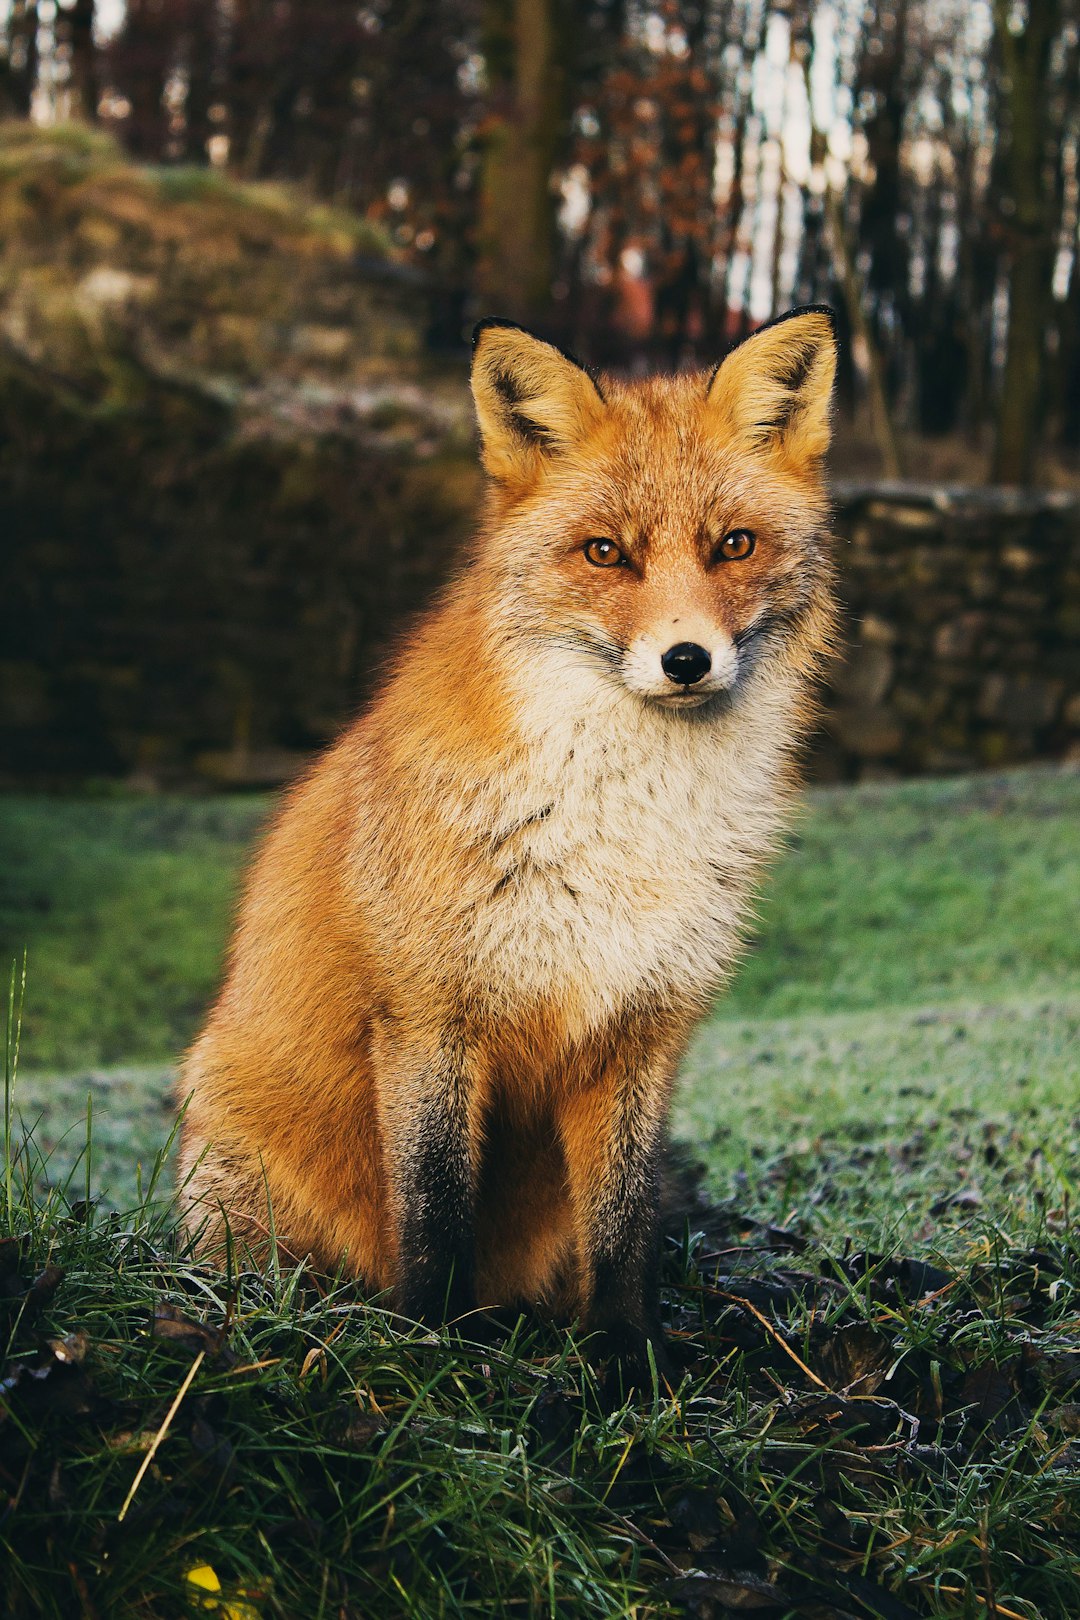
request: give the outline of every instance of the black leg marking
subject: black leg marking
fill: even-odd
[[[405,1148],[399,1147],[395,1190],[400,1210],[398,1310],[408,1319],[435,1324],[452,1320],[474,1309],[473,1166],[471,1162],[468,1111],[468,1075],[461,1046],[456,1045],[444,1050],[423,1077],[421,1117],[405,1124]]]
[[[669,1369],[659,1317],[659,1270],[660,1264],[658,1154],[633,1167],[612,1192],[599,1225],[597,1244],[592,1258],[593,1294],[587,1325],[600,1334],[601,1355],[617,1362],[625,1379],[638,1386],[650,1384],[649,1343],[661,1378]]]
[[[573,1199],[591,1297],[584,1326],[599,1335],[599,1354],[618,1361],[624,1380],[643,1388],[650,1384],[649,1346],[661,1377],[668,1367],[659,1320],[659,1167],[669,1088],[666,1064],[647,1038],[638,1043],[628,1030],[602,1084],[606,1089],[606,1118],[602,1139],[590,1148],[588,1135],[575,1139],[576,1164],[569,1164]]]

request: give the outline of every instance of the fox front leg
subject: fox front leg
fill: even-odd
[[[586,1306],[585,1327],[601,1335],[602,1354],[615,1359],[632,1383],[650,1382],[649,1345],[661,1376],[669,1367],[659,1320],[659,1172],[671,1087],[671,1066],[631,1038],[592,1084],[585,1084],[566,1100],[561,1125]]]
[[[379,1089],[397,1249],[396,1310],[409,1321],[435,1324],[452,1321],[475,1308],[474,1204],[477,1154],[474,1147],[477,1089],[464,1042],[451,1036],[426,1056],[410,1042],[395,1054],[394,1071]]]

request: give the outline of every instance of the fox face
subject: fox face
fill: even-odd
[[[827,504],[820,464],[829,440],[829,407],[836,360],[833,320],[827,310],[807,307],[761,329],[733,351],[713,372],[629,382],[594,377],[562,352],[514,326],[488,321],[477,329],[472,380],[486,468],[492,479],[491,505],[476,561],[493,578],[508,623],[530,640],[569,651],[611,688],[659,709],[681,710],[726,701],[763,660],[797,651],[800,629],[827,592],[831,568],[821,538]]]

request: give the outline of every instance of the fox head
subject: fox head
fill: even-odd
[[[712,371],[629,382],[592,374],[560,350],[508,322],[484,321],[475,329],[472,386],[491,495],[477,562],[498,581],[497,595],[514,627],[587,663],[598,676],[651,705],[690,710],[732,692],[771,657],[811,669],[829,632],[831,568],[823,532],[828,509],[821,462],[829,443],[836,342],[832,312],[817,306],[798,309],[751,334]]]

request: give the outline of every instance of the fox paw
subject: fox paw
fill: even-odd
[[[653,1386],[653,1366],[660,1389],[676,1381],[677,1374],[659,1327],[645,1328],[629,1322],[606,1325],[597,1336],[594,1358],[606,1364],[605,1387],[611,1395],[627,1397],[632,1390],[651,1394]]]

